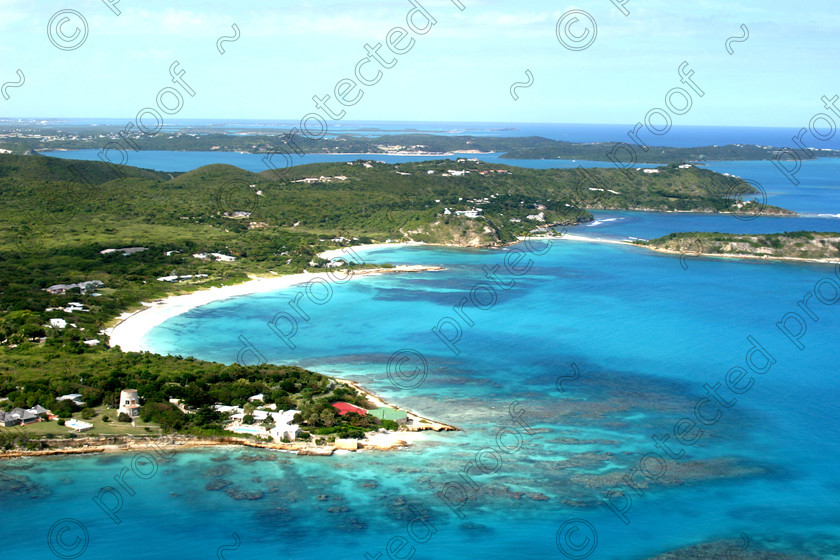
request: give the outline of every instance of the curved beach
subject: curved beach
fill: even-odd
[[[270,276],[250,276],[250,280],[240,284],[204,289],[192,293],[171,296],[151,302],[142,302],[143,309],[126,312],[117,317],[115,326],[104,331],[109,338],[109,346],[114,347],[119,346],[123,351],[132,352],[154,351],[144,341],[145,336],[155,327],[172,318],[204,305],[234,297],[281,290],[305,283],[317,278],[329,279],[329,275],[334,273],[323,272],[311,273],[306,271],[298,274]],[[352,271],[352,276],[365,276],[390,273],[399,273],[441,270],[442,267],[415,265],[402,265],[390,268],[359,269]],[[330,250],[320,253],[319,257],[329,260],[342,256],[355,249],[373,249],[386,247],[390,248],[411,245],[420,245],[420,243],[389,243],[387,244],[363,245],[347,248]]]
[[[132,352],[153,351],[143,340],[150,331],[167,320],[201,306],[233,297],[280,290],[306,282],[327,273],[300,273],[291,275],[272,277],[252,277],[249,281],[231,286],[213,287],[192,293],[172,296],[148,303],[143,301],[145,308],[138,311],[124,313],[117,318],[117,325],[105,331],[109,338],[110,347],[120,347],[123,351]]]

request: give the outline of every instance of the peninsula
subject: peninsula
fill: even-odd
[[[773,234],[739,234],[698,232],[674,233],[650,241],[635,240],[634,244],[662,253],[699,256],[788,261],[830,263],[840,262],[840,234],[803,231]]]

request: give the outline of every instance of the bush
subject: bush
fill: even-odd
[[[89,408],[84,408],[81,412],[81,418],[87,420],[93,418],[97,415],[96,411],[92,408],[87,407]]]
[[[399,429],[399,425],[395,421],[386,419],[383,419],[381,423],[382,423],[382,427],[390,431],[395,431]]]
[[[348,429],[343,429],[335,435],[339,438],[346,439],[350,438],[355,439],[362,439],[365,437],[365,433],[362,430],[350,428]]]
[[[109,416],[108,415],[104,415],[102,418],[102,421],[105,422],[110,422]]]
[[[131,423],[132,419],[128,414],[124,413],[119,413],[118,420],[120,422]]]
[[[66,421],[63,419],[59,419],[57,422],[58,425],[61,426],[65,426]]]

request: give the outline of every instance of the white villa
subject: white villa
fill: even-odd
[[[275,412],[259,409],[252,412],[256,425],[243,424],[245,413],[244,408],[217,404],[213,408],[219,412],[229,415],[231,421],[224,429],[238,433],[246,433],[263,436],[271,436],[276,442],[287,438],[290,442],[295,440],[300,431],[300,426],[294,423],[294,416],[300,412],[299,410],[290,410]],[[269,430],[259,424],[270,418],[275,423],[275,427]]]

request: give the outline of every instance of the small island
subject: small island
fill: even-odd
[[[697,232],[675,233],[648,241],[638,240],[633,243],[659,252],[673,254],[714,257],[830,263],[840,262],[840,234],[822,232],[798,231],[774,234],[740,234]]]

